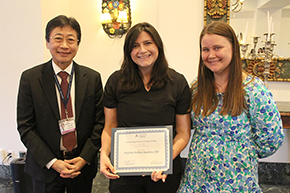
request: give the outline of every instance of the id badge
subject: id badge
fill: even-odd
[[[59,120],[59,125],[60,131],[62,135],[72,132],[74,132],[76,130],[76,126],[74,117],[71,117],[71,118]]]

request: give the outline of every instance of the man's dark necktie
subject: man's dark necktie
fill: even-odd
[[[69,150],[70,151],[72,151],[74,148],[76,144],[76,140],[75,131],[63,135],[63,146]],[[58,73],[58,74],[61,78],[62,79],[61,86],[65,100],[67,98],[68,80],[67,82],[68,73],[63,71],[61,72]],[[62,119],[73,117],[73,114],[71,101],[71,97],[70,96],[67,105],[67,109],[68,117],[66,117],[65,108],[63,101],[61,103],[61,115]]]

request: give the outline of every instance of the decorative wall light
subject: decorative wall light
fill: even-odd
[[[102,23],[104,31],[107,33],[110,38],[121,37],[128,31],[131,26],[131,17],[130,0],[103,0],[102,7],[101,23]]]
[[[206,25],[215,21],[220,21],[225,22],[229,24],[230,8],[230,0],[204,0],[204,23],[205,27]]]
[[[244,0],[236,0],[232,5],[232,11],[234,12],[238,12],[242,9]]]

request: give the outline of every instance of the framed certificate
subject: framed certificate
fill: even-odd
[[[147,127],[138,127],[116,128],[112,128],[111,141],[111,162],[115,168],[118,175],[123,176],[146,175],[150,175],[154,171],[158,171],[162,170],[164,174],[172,174],[172,155],[173,135],[172,126],[149,126]]]

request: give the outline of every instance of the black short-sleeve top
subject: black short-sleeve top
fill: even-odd
[[[135,92],[128,94],[118,91],[118,84],[121,79],[121,71],[115,71],[109,78],[105,86],[104,99],[104,106],[108,108],[117,108],[117,113],[118,127],[128,127],[147,126],[172,125],[175,129],[175,118],[176,114],[185,114],[189,113],[190,103],[191,98],[190,89],[184,76],[171,69],[169,72],[171,78],[162,89],[151,89],[148,91],[143,87]]]

